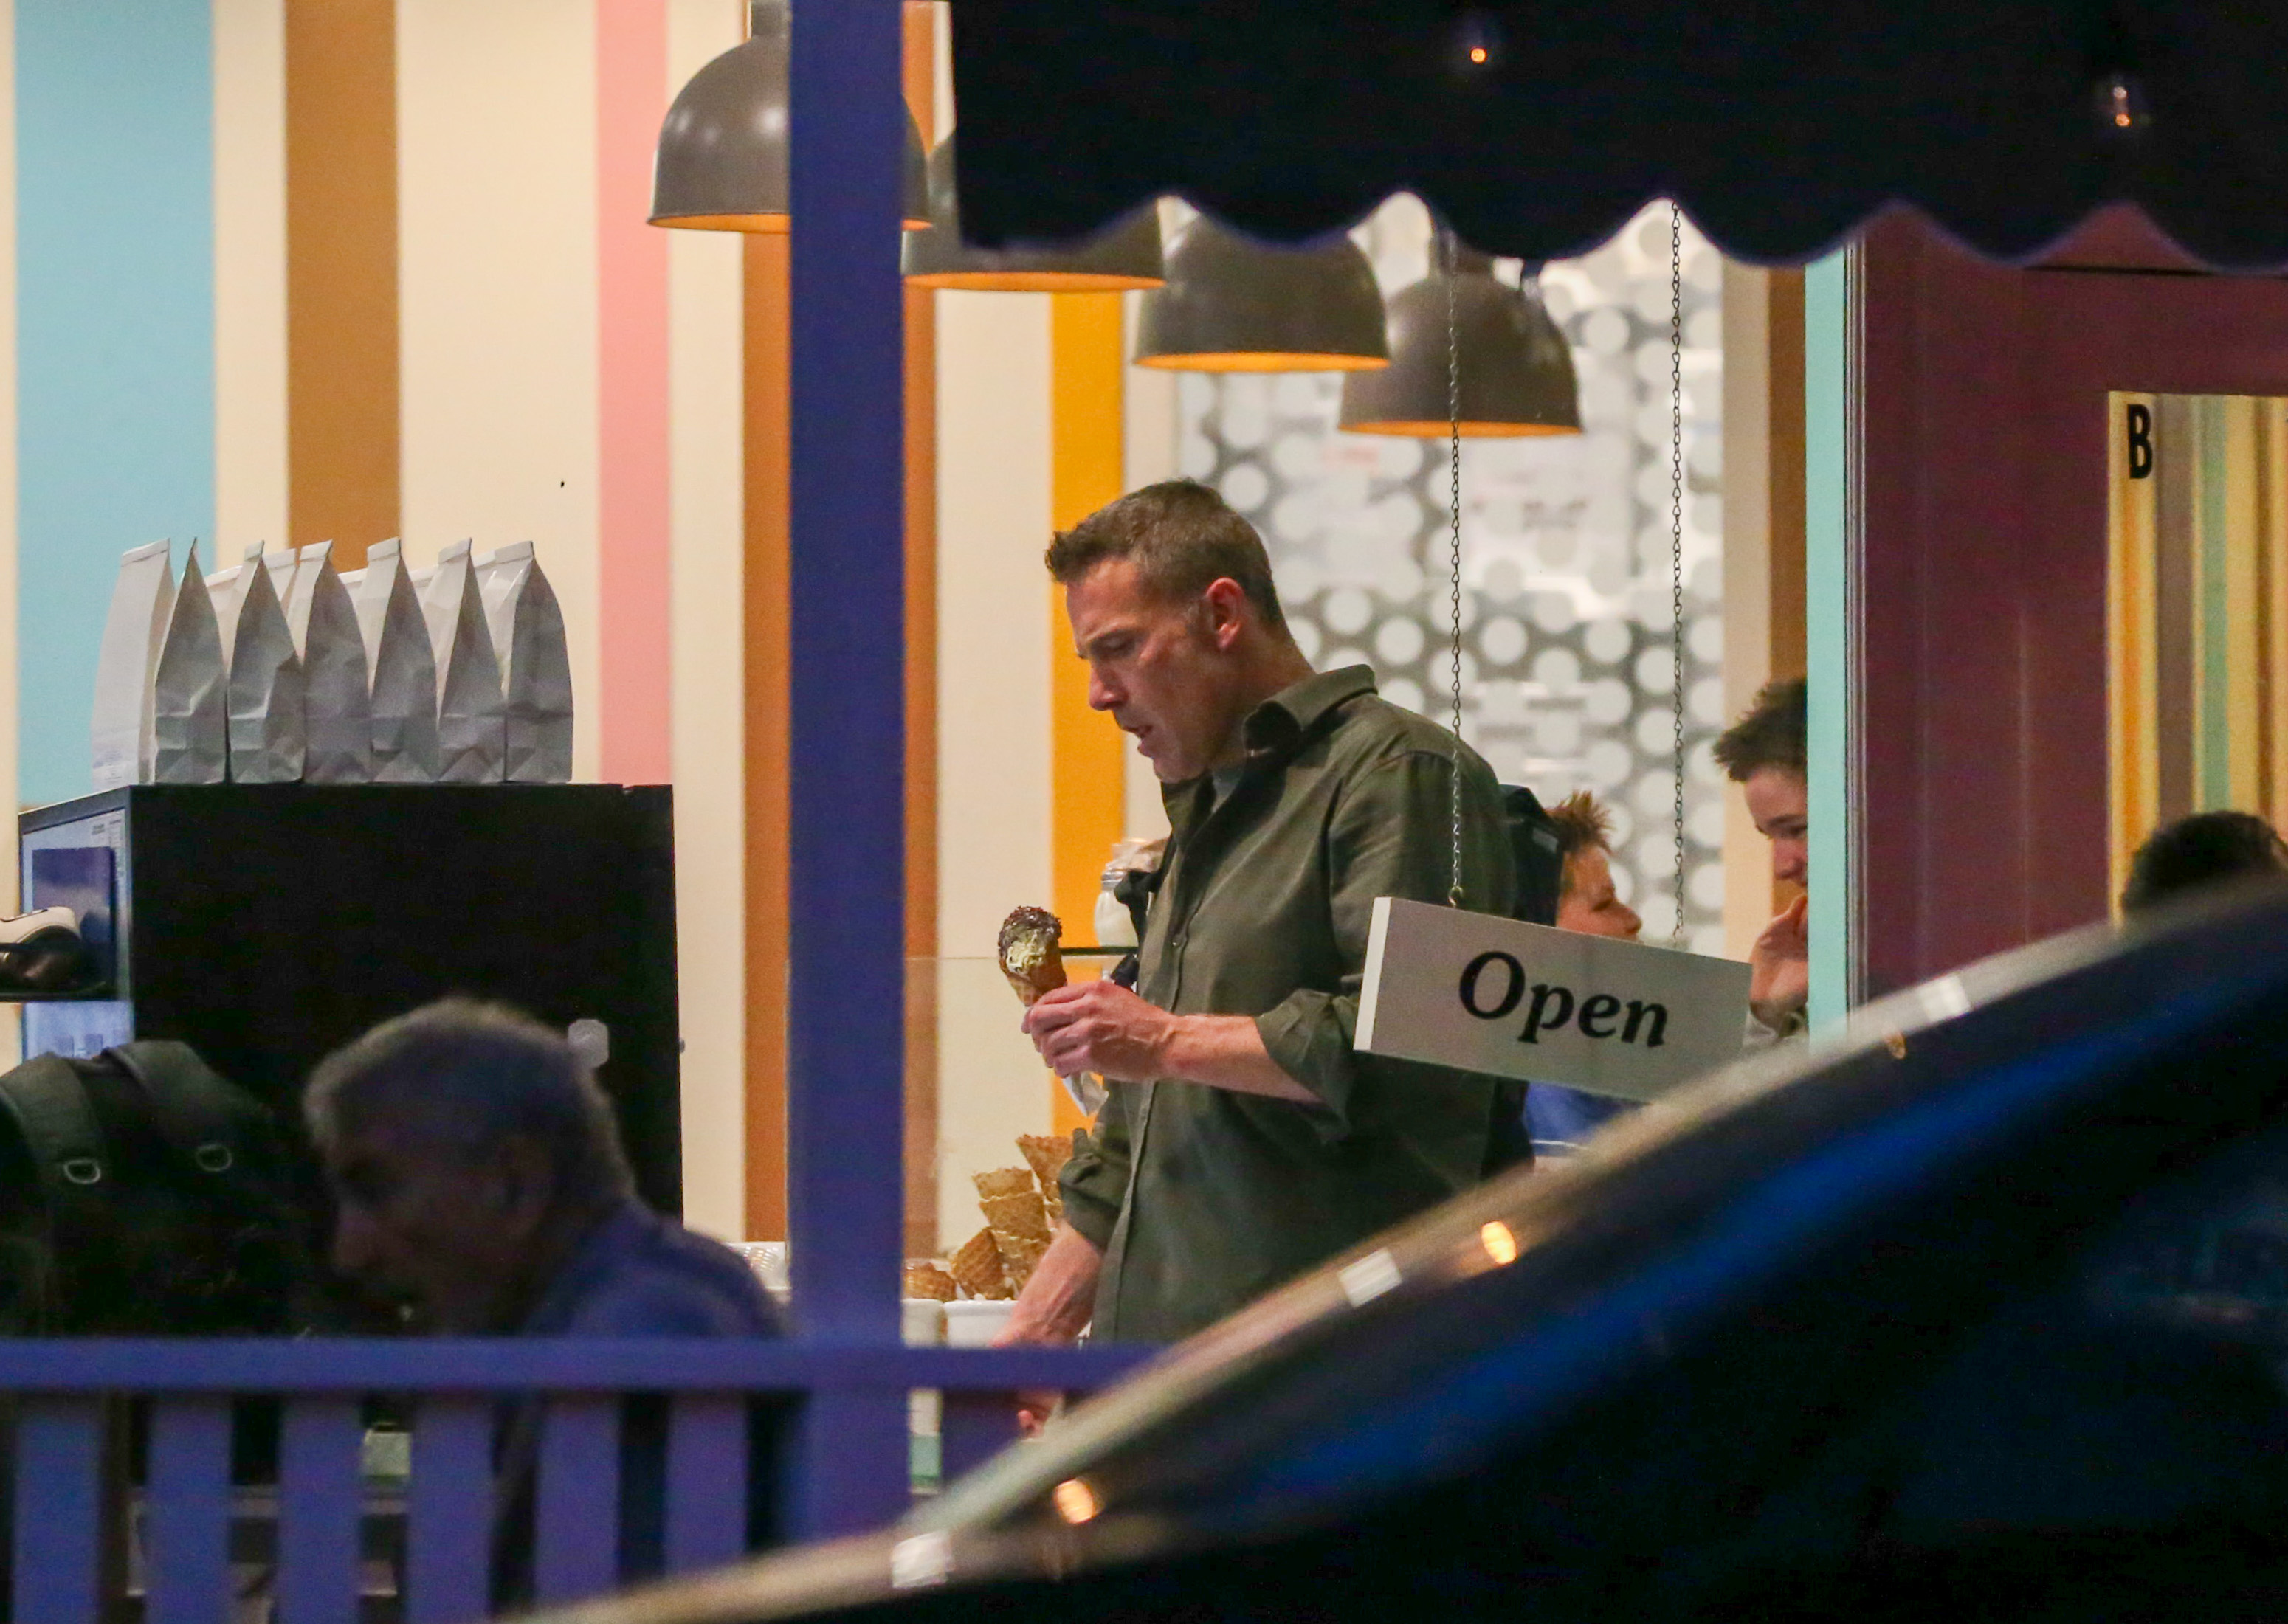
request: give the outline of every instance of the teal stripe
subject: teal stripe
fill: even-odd
[[[180,551],[193,535],[213,536],[215,419],[211,27],[207,0],[15,0],[18,273],[20,798],[27,804],[62,799],[89,788],[89,725],[97,648],[120,552],[149,540],[172,535]]]
[[[1807,692],[1807,810],[1809,820],[1810,1020],[1815,1030],[1841,1018],[1848,1005],[1850,922],[1846,912],[1851,895],[1847,718],[1849,693],[1847,421],[1848,285],[1845,253],[1839,252],[1807,266],[1805,277],[1806,495],[1806,643]]]
[[[2197,513],[2200,660],[2199,691],[2197,708],[2198,764],[2197,810],[2224,810],[2231,805],[2229,631],[2231,620],[2228,573],[2229,514],[2228,506],[2229,452],[2228,405],[2224,397],[2203,396],[2192,401],[2200,480]]]

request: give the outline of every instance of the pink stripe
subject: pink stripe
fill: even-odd
[[[600,411],[600,772],[606,781],[658,784],[671,780],[671,530],[669,372],[669,257],[665,233],[645,223],[649,211],[652,156],[668,99],[666,0],[597,0]]]

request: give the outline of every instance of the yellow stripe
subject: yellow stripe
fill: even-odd
[[[1052,590],[1053,896],[1069,942],[1094,941],[1093,911],[1103,866],[1124,831],[1124,761],[1121,737],[1109,717],[1087,708],[1087,668],[1074,656],[1060,592]],[[1115,294],[1068,294],[1052,296],[1053,406],[1052,522],[1063,530],[1121,494],[1123,480],[1123,342],[1120,297]],[[1083,1121],[1060,1087],[1051,1085],[1056,1131],[1065,1132]]]
[[[2158,478],[2129,479],[2126,412],[2131,404],[2141,405],[2157,418],[2154,396],[2116,392],[2109,399],[2109,580],[2108,606],[2110,813],[2109,865],[2112,895],[2117,898],[2126,881],[2131,855],[2157,818],[2158,789],[2157,659],[2155,614],[2156,485]]]
[[[2254,809],[2276,824],[2288,811],[2288,716],[2284,716],[2284,702],[2288,702],[2288,421],[2276,409],[2258,410],[2258,610],[2260,621],[2257,638],[2261,655],[2258,681],[2262,757],[2260,767],[2260,799]]]
[[[2246,810],[2258,804],[2261,793],[2258,673],[2260,661],[2259,598],[2260,527],[2262,519],[2260,436],[2268,402],[2239,395],[2224,400],[2227,535],[2226,542],[2228,685],[2226,701],[2230,805]]]

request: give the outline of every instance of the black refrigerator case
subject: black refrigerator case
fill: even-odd
[[[671,789],[662,786],[137,786],[21,813],[23,906],[65,902],[81,909],[91,944],[116,960],[111,989],[98,999],[26,1006],[25,1053],[87,1054],[130,1038],[178,1038],[271,1106],[298,1145],[300,1087],[320,1058],[377,1022],[450,994],[510,1002],[556,1028],[597,1021],[609,1053],[597,1071],[614,1104],[641,1196],[661,1212],[680,1214],[679,1055]]]

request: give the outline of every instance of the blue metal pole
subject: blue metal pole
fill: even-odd
[[[797,0],[791,44],[790,921],[788,1052],[789,1206],[794,1303],[804,1335],[847,1342],[895,1342],[902,1232],[903,914],[903,352],[900,242],[904,120],[899,0]],[[793,1529],[809,1537],[877,1525],[907,1503],[905,1394],[887,1389],[813,1398],[795,1439]]]

